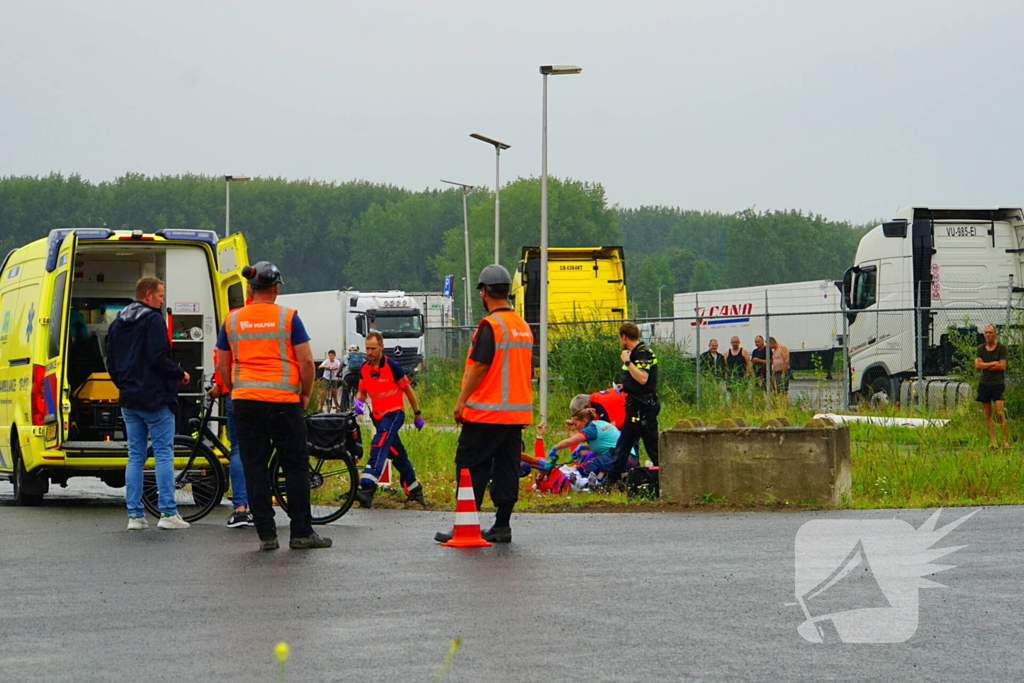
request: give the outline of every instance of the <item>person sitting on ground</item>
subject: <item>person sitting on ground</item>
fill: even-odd
[[[535,485],[536,490],[564,493],[570,491],[580,491],[602,482],[614,459],[614,450],[620,434],[615,426],[605,421],[596,419],[593,409],[583,409],[576,412],[568,422],[570,428],[576,432],[552,447],[545,458],[543,439],[546,427],[543,423],[538,426],[533,457],[523,453],[521,476],[528,475],[532,467],[539,470]],[[564,465],[556,467],[558,460],[558,450],[571,449],[571,460]],[[630,468],[637,465],[637,455],[634,449],[628,461]]]
[[[614,461],[614,450],[620,435],[619,429],[609,422],[597,418],[594,409],[582,409],[573,414],[571,424],[576,433],[561,441],[551,448],[548,454],[548,460],[557,462],[558,458],[557,451],[573,447],[573,459],[583,473],[601,475],[608,471]],[[629,467],[636,467],[636,454],[634,451],[629,458]],[[579,448],[585,444],[587,448]]]

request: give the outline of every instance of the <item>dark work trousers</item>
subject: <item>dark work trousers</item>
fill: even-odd
[[[645,404],[629,399],[627,403],[626,420],[615,448],[615,461],[610,472],[613,481],[617,481],[620,476],[626,468],[632,450],[642,440],[648,456],[654,465],[658,466],[658,440],[659,434],[657,417],[660,412],[660,404],[656,401],[652,404]]]
[[[462,426],[455,459],[457,483],[462,469],[469,469],[472,481],[477,508],[481,507],[488,482],[491,482],[491,499],[498,511],[496,526],[507,526],[509,517],[519,496],[519,466],[521,457],[522,425],[489,424],[466,421]]]
[[[264,540],[276,537],[276,527],[272,502],[269,463],[273,449],[277,451],[285,478],[286,491],[292,538],[308,537],[313,534],[310,506],[309,460],[306,443],[306,430],[301,403],[285,403],[240,399],[234,399],[232,406],[246,482],[250,509],[259,538]]]
[[[405,415],[403,410],[397,410],[384,414],[380,419],[372,418],[376,433],[371,442],[371,452],[359,482],[363,488],[375,488],[390,458],[400,475],[400,480],[407,491],[411,492],[420,486],[416,478],[415,470],[399,435],[399,431],[404,423]]]

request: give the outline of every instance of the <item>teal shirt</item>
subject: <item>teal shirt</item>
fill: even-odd
[[[598,456],[613,454],[620,435],[620,431],[614,424],[601,420],[593,420],[585,427],[580,431],[586,438],[590,449]]]

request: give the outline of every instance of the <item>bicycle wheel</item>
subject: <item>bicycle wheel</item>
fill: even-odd
[[[310,470],[309,472],[312,524],[327,524],[340,518],[350,509],[354,501],[358,480],[357,468],[347,453],[343,459],[331,460],[309,457]],[[271,462],[272,474],[271,478],[273,493],[282,510],[287,512],[288,506],[285,477],[276,453]]]
[[[206,445],[189,436],[174,436],[174,497],[178,512],[185,521],[193,522],[205,516],[219,504],[225,491],[226,482],[223,469],[213,452]],[[159,498],[151,446],[143,472],[142,502],[146,510],[155,516],[160,517]]]

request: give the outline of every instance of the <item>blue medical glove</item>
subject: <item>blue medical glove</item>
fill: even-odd
[[[354,405],[354,409],[355,413],[359,415],[363,415],[365,411],[365,404],[364,400],[360,398],[356,398]]]
[[[555,464],[558,460],[557,447],[553,447],[549,450],[547,458]]]
[[[424,418],[420,417],[416,417],[414,420],[414,425],[417,430],[422,430],[425,424]]]

